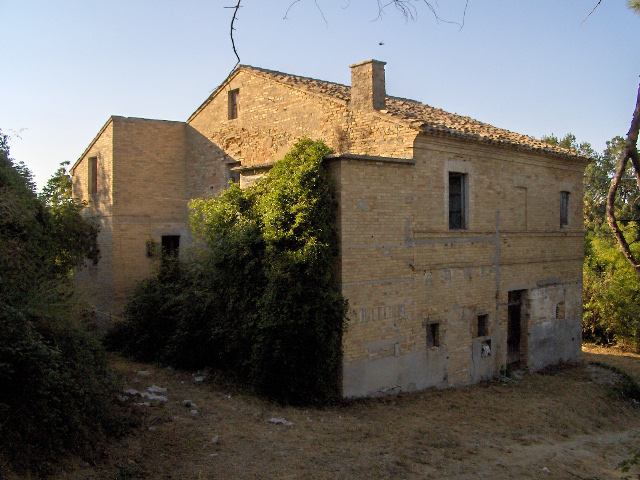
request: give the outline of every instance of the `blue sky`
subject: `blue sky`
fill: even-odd
[[[349,64],[372,58],[386,61],[387,94],[413,99],[507,129],[536,137],[571,132],[601,152],[607,140],[628,131],[640,80],[640,18],[626,8],[626,0],[604,0],[587,21],[581,22],[598,0],[526,1],[469,0],[464,28],[436,21],[425,5],[417,3],[417,20],[407,21],[390,6],[378,20],[377,0],[299,0],[243,0],[236,27],[236,42],[242,63],[346,84],[350,84]],[[76,161],[110,115],[116,115],[184,121],[228,75],[236,63],[228,35],[234,0],[67,0],[61,3],[42,0],[0,0],[1,40],[0,129],[11,136],[11,157],[26,162],[41,187],[62,161]],[[436,10],[441,18],[462,22],[465,0],[440,0]]]

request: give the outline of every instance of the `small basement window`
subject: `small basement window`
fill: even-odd
[[[436,347],[440,347],[440,334],[439,330],[440,324],[438,323],[431,323],[426,325],[426,344],[427,348]]]
[[[566,314],[565,313],[565,302],[564,301],[560,302],[556,305],[556,309],[555,316],[556,314],[556,319],[564,319]]]
[[[569,226],[569,202],[570,192],[566,191],[560,191],[560,225],[561,227],[565,226]]]
[[[97,189],[98,191],[97,184],[97,157],[90,157],[88,160],[88,194],[97,194]]]
[[[477,315],[477,337],[483,337],[488,335],[488,314]]]
[[[238,99],[239,89],[235,89],[228,92],[228,118],[229,120],[238,118]]]

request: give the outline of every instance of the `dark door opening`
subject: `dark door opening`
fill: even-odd
[[[516,290],[508,292],[508,312],[507,335],[507,365],[518,368],[524,367],[526,362],[526,357],[524,353],[523,330],[523,321],[524,317],[523,306],[523,302],[526,290]]]

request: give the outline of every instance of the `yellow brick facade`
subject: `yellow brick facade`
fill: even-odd
[[[521,136],[407,100],[384,96],[384,63],[373,61],[352,65],[352,87],[240,66],[185,123],[112,117],[72,169],[75,195],[89,201],[102,223],[100,238],[103,257],[99,265],[77,273],[77,282],[105,315],[116,315],[137,281],[151,273],[154,262],[145,255],[148,241],[161,242],[162,235],[180,235],[181,248],[189,245],[187,200],[217,194],[239,171],[241,185],[248,185],[282,157],[302,135],[325,141],[336,153],[326,160],[337,188],[340,255],[335,278],[349,302],[349,321],[343,344],[343,395],[358,396],[473,383],[494,376],[509,364],[534,369],[579,356],[582,307],[582,177],[585,159]],[[450,172],[462,176],[464,228],[450,228]],[[88,158],[98,157],[98,194],[88,195]],[[560,222],[561,194],[568,198],[568,221]],[[230,97],[236,99],[237,118],[230,118]]]

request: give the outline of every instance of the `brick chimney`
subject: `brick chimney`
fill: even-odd
[[[351,65],[351,92],[350,109],[367,111],[374,110],[381,110],[386,108],[385,70],[384,69],[385,62],[372,59]]]

